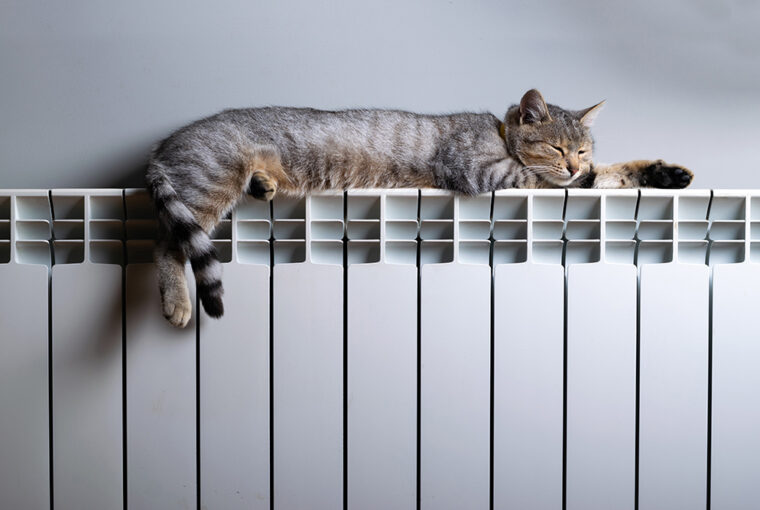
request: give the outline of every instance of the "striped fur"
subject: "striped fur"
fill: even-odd
[[[209,234],[246,192],[265,201],[280,193],[299,196],[317,190],[360,188],[439,188],[465,194],[478,194],[504,188],[589,187],[686,187],[693,177],[687,169],[655,160],[595,166],[592,160],[593,140],[588,129],[601,104],[576,112],[545,103],[539,91],[532,90],[508,110],[503,122],[490,113],[462,113],[442,115],[424,115],[392,110],[348,110],[335,112],[301,108],[272,107],[228,110],[185,126],[161,142],[153,152],[146,177],[160,218],[160,237],[156,256],[164,314],[172,324],[182,327],[188,323],[192,310],[184,272],[185,261],[189,259],[196,278],[198,294],[206,312],[214,318],[223,315],[221,268]]]
[[[159,163],[153,162],[148,174],[148,188],[154,202],[160,225],[159,231],[166,234],[159,244],[159,251],[168,247],[176,249],[189,260],[195,276],[198,295],[206,312],[212,317],[221,317],[224,311],[223,306],[222,266],[209,236],[197,222],[194,215],[182,201],[163,172],[157,170]]]

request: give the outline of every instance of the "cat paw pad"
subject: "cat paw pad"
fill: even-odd
[[[657,160],[644,169],[644,185],[655,188],[678,189],[684,188],[690,185],[693,179],[693,173],[689,170],[681,166],[667,163],[662,160]]]

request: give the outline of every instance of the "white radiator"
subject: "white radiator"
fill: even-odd
[[[185,508],[311,510],[420,509],[620,510],[637,509],[756,509],[760,465],[760,339],[755,319],[760,297],[760,191],[664,191],[509,190],[467,199],[433,191],[359,191],[262,202],[248,199],[213,235],[225,265],[225,316],[219,321],[197,314],[185,330],[173,329],[163,320],[151,257],[156,226],[149,201],[143,190],[5,190],[0,198],[0,509],[88,510]]]

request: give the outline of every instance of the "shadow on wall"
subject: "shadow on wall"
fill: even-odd
[[[147,156],[138,160],[131,162],[121,162],[120,167],[121,167],[114,177],[113,183],[109,183],[108,187],[123,188],[140,188],[145,187],[145,182],[144,178],[147,165]]]

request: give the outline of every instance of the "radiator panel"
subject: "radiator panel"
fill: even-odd
[[[348,507],[361,510],[416,509],[417,430],[417,267],[378,263],[350,265],[348,270],[347,307],[348,433]]]
[[[527,508],[545,510],[562,508],[563,392],[564,334],[564,274],[561,266],[545,264],[501,264],[494,269],[494,406],[493,411],[494,509]]]
[[[489,508],[490,363],[490,267],[454,263],[424,265],[421,270],[421,356],[420,429],[420,490],[421,508],[439,510],[469,508],[474,509]]]
[[[341,508],[343,500],[343,269],[338,266],[303,263],[274,266],[273,364],[274,386],[273,400],[274,422],[273,437],[274,459],[274,507],[285,510]]]
[[[760,296],[760,266],[748,264],[716,265],[713,270],[712,389],[712,458],[711,481],[711,508],[748,510],[756,506],[757,483],[760,478],[760,414],[760,338],[756,329],[755,317]]]
[[[0,411],[0,507],[44,509],[50,505],[50,452],[48,378],[48,329],[46,304],[48,299],[48,269],[39,265],[5,264],[0,266],[0,280],[6,289],[13,289],[13,292],[3,292],[0,298]]]
[[[636,271],[633,265],[598,263],[571,265],[567,271],[567,436],[566,485],[568,510],[634,509],[635,487],[636,337]]]
[[[195,508],[197,496],[196,453],[196,321],[194,317],[184,329],[173,328],[158,312],[161,308],[155,268],[149,264],[129,264],[126,268],[126,325],[127,339],[126,358],[127,495],[129,508],[138,510],[160,508]],[[188,269],[191,292],[195,285]],[[195,302],[193,290],[191,300]]]
[[[641,270],[640,380],[639,509],[674,508],[695,508],[705,504],[707,469],[708,338],[709,296],[709,271],[706,266],[676,263],[645,265]]]
[[[245,265],[234,262],[224,265],[225,297],[225,321],[213,320],[203,313],[199,321],[199,374],[201,486],[201,505],[208,508],[241,509],[270,509],[270,438],[269,407],[270,373],[269,367],[270,349],[269,325],[270,321],[269,267],[262,265]]]
[[[122,394],[122,268],[117,265],[92,264],[55,265],[52,270],[52,342],[53,418],[54,506],[58,509],[96,508],[106,510],[123,508],[123,427]]]

